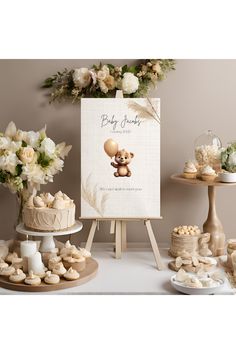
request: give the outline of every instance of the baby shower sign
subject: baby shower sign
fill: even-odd
[[[81,99],[81,218],[160,218],[160,98],[107,98],[103,99],[93,98]]]

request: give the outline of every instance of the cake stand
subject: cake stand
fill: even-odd
[[[52,237],[70,235],[78,232],[82,229],[83,225],[80,221],[75,221],[75,223],[72,227],[59,231],[49,232],[51,231],[47,231],[41,232],[43,231],[37,231],[29,229],[27,229],[23,223],[18,224],[16,228],[17,232],[24,235],[28,238],[28,236],[34,236],[41,237],[42,239],[39,251],[42,252],[55,252],[55,248],[56,248],[54,240],[54,238]]]

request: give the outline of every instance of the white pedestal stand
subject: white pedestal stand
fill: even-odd
[[[42,237],[42,241],[41,242],[39,251],[42,252],[54,252],[56,247],[55,244],[53,237],[60,236],[70,235],[78,232],[82,229],[83,225],[80,221],[76,221],[74,225],[71,227],[65,230],[50,232],[47,231],[43,232],[31,230],[26,228],[23,223],[19,224],[16,228],[16,231],[21,234],[26,235],[26,237],[31,236],[35,236]]]

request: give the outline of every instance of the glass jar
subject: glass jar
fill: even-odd
[[[211,130],[208,130],[202,134],[196,139],[194,143],[195,153],[195,157],[198,164],[200,168],[207,165],[211,166],[211,167],[217,171],[220,169],[221,161],[220,163],[221,151],[222,146],[220,138],[214,134],[213,134]]]

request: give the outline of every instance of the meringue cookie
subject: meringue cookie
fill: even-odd
[[[53,272],[49,271],[45,273],[47,274],[46,275],[44,279],[44,282],[48,284],[58,284],[60,282],[60,278],[57,274],[53,274],[51,273]]]
[[[62,258],[60,256],[56,256],[51,258],[48,260],[48,269],[51,270],[55,267],[55,265],[59,263],[60,261],[61,263]]]
[[[67,280],[75,280],[79,278],[80,276],[80,274],[75,270],[71,267],[64,275],[64,278]]]
[[[0,271],[0,275],[3,276],[9,276],[15,273],[15,268],[12,266],[10,266],[6,268],[1,268]]]
[[[8,268],[8,263],[7,263],[2,259],[0,259],[0,269],[7,268]]]
[[[6,258],[5,261],[9,263],[12,263],[13,259],[19,258],[18,257],[18,256],[16,252],[12,252],[14,253],[9,253]]]
[[[24,281],[26,277],[26,275],[21,269],[17,269],[11,276],[10,274],[9,280],[14,283],[20,283]]]
[[[66,204],[67,204],[63,199],[59,199],[55,198],[53,204],[52,203],[52,208],[57,209],[64,209],[66,208]]]
[[[53,202],[54,201],[54,197],[49,193],[41,193],[40,196],[44,203],[48,206],[50,206]]]
[[[28,277],[25,278],[24,282],[28,285],[39,285],[41,284],[41,280],[40,277],[34,274],[33,271],[30,271]]]
[[[36,207],[41,208],[45,207],[45,203],[43,201],[41,197],[37,196],[36,195],[33,199],[34,205]]]
[[[56,264],[52,270],[52,273],[57,275],[59,276],[63,276],[66,272],[67,271],[62,262],[60,262]]]
[[[23,267],[23,258],[21,258],[15,257],[17,258],[13,258],[12,261],[12,265],[15,269],[19,269]]]
[[[82,256],[86,258],[92,257],[91,256],[91,252],[90,252],[84,248],[80,248],[79,251]]]
[[[61,191],[57,191],[59,192],[55,193],[54,198],[57,199],[63,199],[63,193]]]

